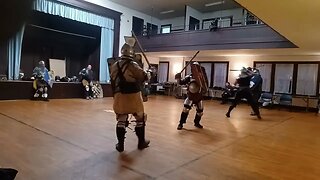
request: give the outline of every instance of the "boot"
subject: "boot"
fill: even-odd
[[[260,113],[259,108],[257,104],[252,104],[251,106],[254,112],[254,116],[255,115],[259,118],[257,119],[262,119]]]
[[[234,107],[235,106],[230,106],[228,112],[226,113],[226,117],[230,118],[230,114]]]
[[[18,172],[17,170],[9,168],[0,168],[0,179],[3,180],[14,180],[16,176],[16,175]]]
[[[123,152],[124,150],[124,142],[126,130],[124,129],[126,128],[118,127],[117,126],[116,131],[118,142],[116,145],[116,150],[119,152]]]
[[[145,139],[145,125],[141,127],[135,127],[135,131],[138,138],[138,149],[142,150],[143,149],[147,148],[150,142],[150,141]]]
[[[204,127],[200,124],[201,116],[200,117],[197,113],[194,120],[194,126],[201,129]]]
[[[177,128],[177,130],[181,130],[183,128],[183,124],[186,123],[187,117],[188,117],[188,113],[184,112],[182,112],[181,115],[179,124]]]

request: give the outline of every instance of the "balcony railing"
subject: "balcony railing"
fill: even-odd
[[[229,18],[231,19],[223,19],[208,21],[203,21],[202,23],[189,25],[168,26],[163,26],[159,29],[145,29],[141,32],[136,34],[144,36],[150,36],[158,34],[163,34],[176,33],[190,31],[213,31],[224,28],[237,27],[245,26],[249,26],[263,24],[263,22],[256,18],[252,19],[245,19],[247,18],[241,19],[235,19]]]

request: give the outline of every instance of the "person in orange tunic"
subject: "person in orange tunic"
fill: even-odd
[[[116,115],[117,120],[116,131],[118,142],[115,148],[120,152],[124,151],[124,143],[126,128],[129,124],[128,119],[128,115],[131,114],[136,118],[136,124],[135,131],[138,138],[138,149],[142,150],[143,149],[148,147],[150,141],[145,139],[145,128],[147,117],[144,111],[143,101],[142,97],[141,88],[141,84],[148,80],[151,76],[150,73],[142,69],[134,59],[135,55],[133,47],[128,44],[124,44],[121,50],[121,59],[114,63],[111,68],[111,83],[114,95],[114,101],[113,108]]]

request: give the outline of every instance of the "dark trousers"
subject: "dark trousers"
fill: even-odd
[[[92,86],[88,85],[86,86],[84,86],[85,96],[86,97],[93,97],[93,95]]]
[[[233,109],[241,102],[241,99],[245,98],[252,109],[256,115],[260,115],[258,104],[255,100],[252,94],[250,89],[248,88],[242,88],[244,89],[239,89],[236,94],[234,102],[232,104],[229,109],[228,113],[230,114]]]

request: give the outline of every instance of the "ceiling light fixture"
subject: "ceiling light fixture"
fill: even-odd
[[[218,5],[223,4],[226,2],[224,1],[219,1],[217,2],[216,2],[205,4],[206,8],[207,7]]]
[[[176,10],[167,10],[169,11],[163,11],[159,13],[161,14],[165,14],[172,13]]]

